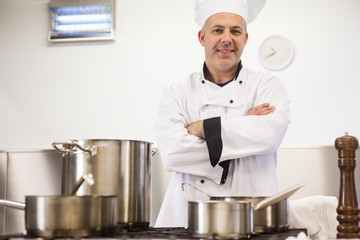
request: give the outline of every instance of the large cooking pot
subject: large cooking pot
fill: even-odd
[[[96,180],[95,184],[91,186],[87,185],[81,187],[76,195],[118,195],[118,224],[133,227],[148,227],[150,222],[150,218],[151,178],[151,163],[152,151],[151,147],[152,143],[148,142],[131,140],[116,140],[94,139],[88,139],[86,140],[75,140],[64,142],[55,142],[52,144],[55,149],[62,154],[62,195],[68,195],[74,187],[78,178],[85,173],[91,172]]]
[[[100,236],[110,235],[113,231],[117,223],[117,196],[25,196],[25,204],[7,200],[0,200],[0,205],[25,210],[25,226],[28,235],[32,236],[49,238],[58,237],[77,237]]]

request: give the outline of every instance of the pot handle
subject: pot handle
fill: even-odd
[[[13,201],[2,199],[0,199],[0,206],[8,207],[16,209],[25,210],[25,204],[23,203]]]
[[[158,152],[154,149],[152,149],[152,157]]]
[[[259,210],[278,202],[284,199],[289,197],[299,189],[305,185],[305,182],[301,182],[301,183],[296,185],[277,194],[273,196],[265,198],[265,199],[257,203],[254,207],[254,211]]]
[[[97,150],[96,146],[92,146],[85,148],[84,148],[75,142],[71,141],[69,142],[56,142],[52,143],[52,146],[59,152],[63,154],[71,154],[75,153],[76,148],[82,150],[80,151],[86,152],[90,154],[90,156],[92,156],[96,155],[97,151]],[[73,147],[71,149],[67,149],[63,148],[64,145],[69,145]],[[56,145],[62,145],[62,148],[60,148]]]

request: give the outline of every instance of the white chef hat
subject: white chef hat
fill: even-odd
[[[245,21],[248,24],[254,20],[257,16],[265,4],[265,0],[195,0],[195,22],[202,27],[207,19],[214,14],[224,12],[229,13],[233,13],[241,16]]]

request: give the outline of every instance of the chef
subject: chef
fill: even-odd
[[[290,120],[288,95],[280,79],[267,73],[255,72],[245,68],[241,56],[248,39],[247,25],[256,17],[264,5],[266,0],[195,0],[195,20],[202,28],[198,33],[198,39],[205,52],[205,61],[201,71],[193,73],[186,78],[165,88],[159,107],[155,130],[158,145],[163,164],[167,171],[173,171],[174,175],[169,185],[156,222],[155,227],[188,227],[188,201],[208,199],[208,196],[270,196],[278,192],[276,171],[277,157],[276,152],[283,138]]]

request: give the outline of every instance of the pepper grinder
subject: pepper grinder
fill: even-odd
[[[340,170],[340,183],[339,200],[337,208],[337,220],[339,221],[339,225],[337,227],[337,238],[360,238],[360,227],[359,222],[360,220],[358,204],[356,193],[354,172],[356,164],[356,158],[355,160],[356,151],[359,145],[358,141],[355,137],[351,136],[346,135],[335,140],[335,147],[338,151],[338,166]]]

